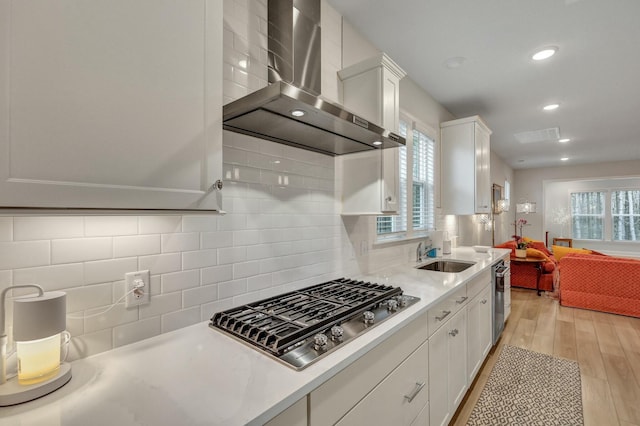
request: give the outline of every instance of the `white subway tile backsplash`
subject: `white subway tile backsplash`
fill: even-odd
[[[127,344],[132,343],[161,334],[161,320],[160,316],[144,319],[131,323],[119,326],[113,328],[113,347],[119,347]]]
[[[138,220],[137,216],[87,216],[85,219],[85,231],[84,235],[87,237],[108,236],[115,236],[134,235],[138,233]]]
[[[201,285],[204,286],[209,284],[218,283],[226,281],[229,281],[233,279],[233,265],[223,265],[221,266],[217,266],[206,268],[201,269]]]
[[[11,285],[12,285],[12,271],[8,270],[2,270],[4,271],[0,271],[0,290],[1,290]]]
[[[218,251],[215,249],[206,249],[208,250],[203,250],[187,252],[182,252],[182,262],[184,270],[214,266],[218,264]]]
[[[259,244],[261,241],[261,230],[247,230],[245,231],[237,231],[233,233],[233,244],[236,246],[250,245]]]
[[[37,240],[44,240],[58,238],[74,238],[84,236],[84,218],[80,216],[73,216],[69,217],[61,216],[52,216],[48,217],[14,217],[14,241]]]
[[[203,249],[220,248],[233,246],[233,237],[234,233],[230,231],[221,231],[217,232],[205,232],[201,234],[202,246]]]
[[[112,328],[119,325],[138,321],[139,317],[139,312],[137,307],[129,309],[125,308],[125,303],[119,303],[112,306],[106,306],[98,308],[86,310],[83,315],[74,314],[74,316],[84,316],[84,327],[85,333]]]
[[[108,259],[113,257],[113,239],[109,237],[102,237],[98,238],[83,238],[51,240],[51,260],[53,264],[79,262],[95,260]]]
[[[8,242],[13,240],[13,223],[14,217],[0,217],[0,242]]]
[[[77,263],[73,264],[55,265],[34,268],[18,269],[14,271],[14,284],[36,284],[42,286],[47,291],[59,290],[82,286],[84,283],[84,268],[82,263]]]
[[[72,339],[70,343],[69,354],[67,360],[72,361],[107,351],[113,348],[113,340],[111,328],[106,330],[84,334],[80,336],[72,336]]]
[[[210,319],[215,313],[223,311],[234,307],[232,298],[227,298],[227,299],[215,301],[210,303],[201,305],[201,321],[206,321]]]
[[[200,284],[200,271],[196,269],[192,270],[161,275],[161,282],[162,294],[174,292],[189,288],[198,287]]]
[[[162,235],[162,253],[198,250],[200,247],[200,234],[196,232],[190,233],[174,233]]]
[[[93,308],[97,307],[110,305],[112,302],[112,285],[108,283],[106,284],[97,284],[88,286],[71,288],[65,290],[67,297],[67,311],[74,312]]]
[[[0,242],[0,270],[7,269],[14,269],[31,267],[49,265],[51,256],[50,251],[50,243],[47,239],[46,241],[32,241],[10,242]]]
[[[204,304],[214,301],[218,299],[218,286],[214,284],[186,290],[183,293],[183,307],[186,308]]]
[[[233,275],[234,279],[244,278],[254,276],[260,273],[260,263],[257,261],[251,261],[249,262],[235,263],[233,266]]]
[[[169,215],[165,216],[143,216],[139,217],[139,234],[157,234],[177,232],[181,232],[182,220],[182,216],[172,216]]]
[[[218,227],[218,221],[221,216],[213,215],[191,215],[183,217],[183,232],[213,231],[216,231]],[[227,186],[225,186],[225,195],[226,197]]]
[[[166,314],[161,316],[161,332],[164,333],[172,331],[201,322],[200,317],[200,306]]]
[[[223,299],[239,295],[247,292],[247,279],[239,279],[241,280],[236,280],[222,283],[218,284],[218,295],[219,299]]]
[[[247,278],[247,283],[248,291],[251,292],[262,290],[272,287],[273,283],[271,274],[261,274],[263,275],[258,275]]]
[[[88,262],[84,263],[84,276],[85,284],[101,283],[120,280],[124,279],[124,274],[128,272],[134,272],[139,270],[136,258],[131,258],[113,259],[100,261]]]
[[[139,306],[139,314],[141,319],[153,317],[171,312],[176,311],[182,308],[182,294],[178,291],[173,293],[165,294],[154,296],[149,304]]]
[[[163,254],[139,257],[139,270],[149,270],[152,275],[172,272],[176,272],[182,269],[182,261],[180,253],[169,253],[167,254]]]
[[[113,249],[115,258],[136,256],[157,254],[161,254],[161,236],[157,234],[153,235],[140,235],[116,237],[113,238]]]
[[[219,265],[236,263],[246,261],[246,247],[233,247],[231,248],[224,248],[218,249],[218,263]]]

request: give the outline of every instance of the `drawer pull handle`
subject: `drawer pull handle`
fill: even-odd
[[[459,330],[458,329],[454,329],[449,332],[449,336],[450,334],[453,338],[454,337],[459,333]]]
[[[450,314],[451,314],[451,311],[442,311],[443,315],[439,316],[437,316],[434,318],[438,321],[442,321],[445,318]]]
[[[414,390],[412,391],[410,395],[405,395],[404,398],[408,400],[410,404],[418,394],[424,387],[426,383],[427,382],[416,382],[416,386]]]
[[[467,296],[464,296],[460,297],[457,301],[456,299],[456,304],[461,304],[465,302],[468,298]]]
[[[485,300],[484,298],[481,302],[482,304],[486,304],[487,302],[486,298]]]

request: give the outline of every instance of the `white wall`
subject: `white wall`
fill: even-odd
[[[518,217],[524,217],[532,224],[525,233],[534,238],[544,240],[544,235],[547,228],[543,221],[544,216],[543,212],[550,207],[545,204],[544,197],[545,182],[551,182],[555,180],[571,180],[595,178],[626,177],[640,176],[640,160],[628,161],[599,163],[593,164],[569,165],[558,167],[515,170],[515,176],[514,195],[512,201],[512,207],[519,200],[537,201],[537,213],[524,216],[518,215]]]

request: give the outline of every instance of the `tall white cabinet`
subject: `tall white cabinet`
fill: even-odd
[[[369,215],[394,214],[398,213],[399,179],[399,148],[390,148],[382,150],[376,150],[342,156],[336,160],[342,183],[342,215]],[[406,73],[385,54],[381,54],[342,70],[338,73],[343,85],[343,104],[346,109],[373,123],[393,132],[397,132],[399,125],[399,87],[400,81]]]
[[[215,182],[222,178],[222,2],[211,0],[180,2],[165,0],[19,1],[1,0],[0,8],[0,207],[221,210],[221,196]]]
[[[490,213],[491,209],[490,145],[490,139],[491,131],[478,115],[470,117],[441,123],[441,201],[444,214],[469,215],[479,213]]]

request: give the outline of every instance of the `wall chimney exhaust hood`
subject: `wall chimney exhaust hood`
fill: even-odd
[[[329,155],[338,155],[406,145],[405,139],[346,110],[341,106],[328,102],[320,97],[320,39],[321,35],[320,20],[320,0],[268,0],[268,33],[269,85],[244,97],[225,105],[223,111],[223,129],[241,133]]]

